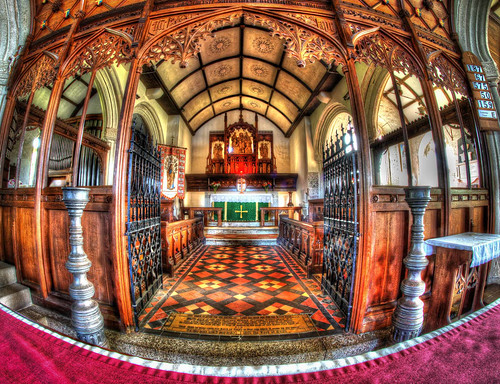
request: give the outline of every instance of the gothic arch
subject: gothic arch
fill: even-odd
[[[137,53],[143,64],[162,59],[174,62],[180,61],[182,67],[187,65],[188,60],[199,52],[199,41],[206,39],[218,28],[237,24],[242,17],[249,18],[256,24],[266,27],[274,35],[285,41],[286,48],[291,56],[297,59],[299,65],[306,65],[306,60],[323,60],[329,64],[335,63],[343,65],[347,57],[347,53],[338,40],[331,37],[334,33],[321,30],[301,21],[268,11],[264,11],[243,5],[236,9],[232,8],[206,14],[199,17],[180,22],[172,27],[165,30],[146,42]],[[294,33],[297,29],[301,29],[313,37],[307,46],[298,43]]]
[[[133,113],[141,116],[146,124],[146,125],[150,131],[154,141],[160,143],[164,142],[163,132],[161,124],[156,112],[153,107],[146,102],[143,102],[135,106]]]
[[[344,105],[340,103],[336,102],[332,102],[325,108],[319,119],[317,124],[317,128],[315,132],[313,143],[315,160],[321,165],[323,161],[323,153],[325,142],[331,126],[335,119],[342,113],[346,113],[351,114],[350,110]]]
[[[107,140],[116,140],[116,137],[123,94],[115,68],[112,66],[110,67],[104,68],[97,72],[95,84],[101,103],[104,123],[104,133],[103,137]]]
[[[383,93],[383,86],[387,79],[388,74],[385,69],[372,63],[369,67],[362,81],[361,88],[363,98],[367,123],[368,137],[375,137],[378,118],[378,109]]]

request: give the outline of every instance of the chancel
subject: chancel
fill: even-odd
[[[492,363],[498,361],[500,301],[500,140],[498,79],[500,22],[500,0],[268,0],[218,1],[116,0],[3,0],[0,11],[0,327],[0,382],[153,382],[156,378],[176,382],[409,382],[497,382],[500,373]]]

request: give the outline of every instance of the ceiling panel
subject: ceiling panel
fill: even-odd
[[[309,98],[311,94],[306,87],[301,84],[300,82],[290,75],[282,71],[281,71],[278,77],[276,84],[276,88],[285,95],[295,102],[299,108],[304,107]]]
[[[260,100],[253,98],[245,96],[243,96],[241,101],[243,108],[259,113],[265,116],[268,104]]]
[[[254,28],[246,27],[244,30],[243,55],[258,58],[271,62],[277,65],[280,63],[283,50],[283,42],[277,37],[272,37],[269,32]]]
[[[275,91],[273,94],[271,101],[271,105],[280,111],[292,121],[298,116],[299,110],[292,102],[279,92]]]
[[[171,64],[170,61],[165,61],[160,64],[157,69],[158,74],[160,75],[164,83],[169,90],[173,88],[179,81],[198,69],[199,69],[200,65],[199,61],[196,59],[189,61],[186,68],[181,68],[178,62],[174,64]]]
[[[240,55],[240,28],[231,28],[216,32],[214,38],[209,38],[201,43],[201,51],[200,55],[203,63],[207,64],[225,57]]]
[[[218,100],[232,95],[236,95],[240,93],[240,80],[232,80],[222,83],[210,88],[210,94],[214,102]]]
[[[326,67],[320,62],[316,60],[314,63],[307,62],[305,67],[301,68],[297,66],[297,62],[296,59],[288,57],[289,56],[285,55],[282,66],[289,72],[294,75],[305,83],[309,88],[311,90],[315,89],[327,71]]]
[[[189,120],[199,111],[210,105],[211,101],[209,96],[208,91],[204,91],[204,92],[200,94],[186,104],[183,108],[183,112],[185,117]]]
[[[240,77],[240,58],[233,58],[235,59],[230,59],[219,62],[209,65],[205,68],[205,72],[208,84],[208,85],[212,85],[219,82]]]
[[[237,108],[240,108],[240,98],[239,96],[235,96],[233,97],[228,98],[215,102],[213,105],[215,112],[217,115],[229,110]]]
[[[286,119],[286,117],[277,110],[271,106],[269,106],[266,116],[272,121],[286,134],[286,133],[290,127],[290,121]]]
[[[199,128],[204,123],[210,119],[215,116],[214,115],[213,110],[211,106],[209,106],[196,115],[193,119],[189,122],[193,130],[195,130]]]
[[[201,69],[190,76],[182,82],[171,92],[172,96],[176,102],[179,107],[183,107],[186,102],[195,95],[201,91],[206,88],[206,84]]]
[[[269,101],[270,96],[272,91],[272,88],[258,82],[244,79],[242,82],[242,92],[243,94],[258,98],[265,101]]]
[[[262,82],[266,83],[271,86],[273,86],[277,71],[276,67],[274,66],[259,60],[247,58],[243,59],[243,77],[250,79],[255,79]]]

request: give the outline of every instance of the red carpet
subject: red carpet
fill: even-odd
[[[0,335],[0,383],[207,383],[373,383],[499,383],[500,341],[500,301],[497,300],[487,311],[455,328],[431,338],[425,336],[415,339],[407,344],[421,343],[387,355],[389,351],[404,348],[401,344],[385,350],[344,360],[271,367],[247,367],[217,368],[159,363],[137,358],[132,358],[75,342],[69,342],[20,320],[4,307],[0,307],[0,324],[2,331]],[[213,376],[173,372],[174,371],[209,373]],[[296,373],[280,376],[270,376],[273,372],[279,373],[292,372]],[[326,369],[347,363],[353,364],[334,369]]]

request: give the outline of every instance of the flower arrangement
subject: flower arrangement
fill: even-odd
[[[264,181],[262,184],[262,186],[265,190],[267,194],[269,188],[272,187],[272,183],[268,181]]]
[[[217,181],[214,181],[209,185],[213,188],[214,192],[215,193],[216,193],[218,189],[221,185],[221,183]]]

